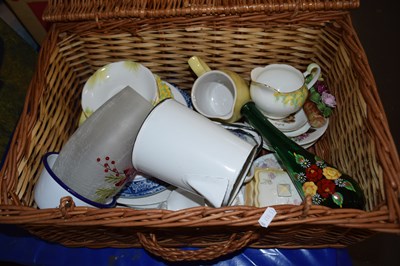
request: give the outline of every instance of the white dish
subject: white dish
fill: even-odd
[[[233,134],[244,140],[254,146],[258,146],[258,152],[262,150],[261,149],[263,143],[263,139],[261,135],[254,129],[252,127],[242,123],[237,122],[235,123],[230,124],[226,124],[214,121],[214,123],[220,124],[220,125]]]
[[[81,106],[87,118],[109,99],[127,86],[131,87],[147,100],[152,103],[158,98],[158,90],[156,80],[154,76],[150,70],[141,64],[131,61],[120,61],[105,65],[96,71],[85,83],[82,93]]]
[[[200,206],[205,206],[205,202],[203,198],[197,195],[184,190],[179,188],[177,188],[171,192],[167,200],[167,209],[175,211],[188,208]]]
[[[306,132],[310,129],[311,126],[308,121],[303,125],[303,126],[298,129],[293,131],[283,132],[286,136],[291,137],[295,137],[300,135]]]
[[[266,168],[282,169],[282,167],[279,162],[277,155],[274,153],[270,153],[259,157],[253,161],[252,165],[249,172],[248,176],[252,177],[250,178],[254,177],[254,174],[257,169]]]
[[[302,145],[302,147],[306,149],[312,146],[317,142],[315,141],[313,142],[312,142],[308,144]]]
[[[173,98],[180,103],[192,109],[193,108],[192,105],[191,99],[189,94],[183,90],[180,89],[165,81],[161,81],[163,82],[166,84],[167,84],[171,91]]]
[[[315,144],[315,143],[325,132],[326,131],[329,124],[329,120],[328,118],[326,124],[322,127],[318,128],[314,128],[310,127],[307,131],[302,134],[298,135],[299,136],[290,137],[293,141],[304,148],[308,148]],[[267,140],[263,138],[263,148],[269,151],[274,151]]]
[[[189,108],[193,109],[191,100],[190,96],[187,92],[180,89],[176,87],[165,81],[160,81],[167,85],[171,91],[173,98],[180,103],[187,106]],[[79,125],[81,125],[92,113],[91,111],[87,110],[86,112],[82,111],[79,121]]]
[[[133,180],[126,185],[121,191],[118,195],[119,198],[125,198],[130,199],[148,197],[159,193],[167,189],[169,185],[155,178],[148,177],[141,175],[137,175]]]
[[[263,144],[263,148],[266,150],[273,152],[275,152],[271,146],[270,146],[268,142],[264,140]],[[316,143],[318,141],[315,141],[301,145],[300,146],[306,149],[310,147]],[[297,143],[296,140],[295,142]]]
[[[307,117],[303,109],[303,108],[296,112],[296,113],[282,119],[272,119],[268,118],[269,121],[277,128],[281,131],[284,132],[289,132],[297,130],[304,126],[308,121]]]
[[[132,208],[143,209],[158,208],[163,209],[161,208],[166,208],[166,202],[169,196],[173,189],[172,187],[169,187],[164,190],[158,193],[145,197],[135,197],[137,198],[121,197],[117,198],[117,205],[125,205]]]
[[[315,142],[317,140],[324,134],[329,124],[329,119],[327,119],[327,121],[324,126],[323,126],[319,128],[311,128],[306,132],[296,137],[292,138],[296,143],[302,146],[305,146]]]
[[[254,179],[245,185],[245,205],[259,207],[263,207],[284,204],[300,205],[302,201],[301,197],[292,181],[286,171],[280,169],[268,168],[262,168],[256,170]]]

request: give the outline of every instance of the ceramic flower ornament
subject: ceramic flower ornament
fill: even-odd
[[[314,85],[314,86],[310,88],[310,100],[315,103],[318,109],[325,118],[329,117],[332,113],[333,111],[332,109],[336,107],[336,101],[335,97],[331,94],[328,88],[328,87],[322,78],[320,78]]]

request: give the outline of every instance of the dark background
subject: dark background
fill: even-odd
[[[400,93],[399,82],[400,76],[399,61],[398,30],[399,24],[397,20],[399,15],[397,7],[399,2],[387,0],[374,1],[370,0],[361,0],[361,4],[359,8],[351,11],[353,24],[356,29],[366,54],[376,82],[394,140],[399,152],[400,122],[399,114],[400,112]],[[359,244],[349,247],[349,250],[355,266],[372,266],[400,265],[400,236],[392,235],[380,234]]]

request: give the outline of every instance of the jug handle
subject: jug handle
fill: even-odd
[[[319,78],[320,77],[321,69],[319,65],[315,63],[312,63],[308,65],[307,69],[303,74],[304,78],[305,77],[309,75],[316,69],[316,73],[314,75],[312,80],[306,84],[307,88],[310,89],[316,82]]]
[[[192,56],[188,61],[188,63],[190,67],[197,76],[199,77],[205,73],[211,71],[211,70],[209,67],[200,57],[196,56]]]

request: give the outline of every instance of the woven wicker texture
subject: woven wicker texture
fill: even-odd
[[[104,247],[143,247],[168,260],[187,260],[212,259],[247,246],[265,248],[344,247],[363,240],[377,232],[400,233],[399,178],[400,167],[399,158],[367,59],[346,11],[314,11],[310,0],[310,7],[305,11],[283,11],[267,15],[263,12],[245,12],[238,14],[115,19],[54,24],[42,46],[36,73],[30,85],[22,115],[0,174],[0,222],[20,225],[41,238],[71,246]],[[76,129],[81,111],[80,100],[83,84],[100,67],[108,63],[126,59],[141,62],[167,81],[189,91],[195,79],[186,61],[193,55],[202,56],[212,69],[225,68],[239,73],[248,80],[252,68],[282,61],[303,70],[312,61],[321,65],[327,83],[338,102],[326,133],[311,150],[355,178],[364,190],[368,202],[366,210],[336,209],[312,205],[309,197],[303,205],[274,205],[277,214],[267,229],[260,227],[258,220],[265,209],[245,206],[216,208],[200,207],[178,211],[156,210],[136,210],[125,208],[100,209],[76,207],[66,199],[62,199],[59,208],[38,210],[33,199],[33,189],[42,169],[41,158],[47,151],[58,151]],[[182,250],[178,247],[191,246],[204,247],[196,251]],[[61,5],[60,1],[49,1],[53,4]],[[327,5],[335,1],[322,1]],[[231,1],[239,4],[243,1]],[[296,1],[304,4],[308,1]]]
[[[213,15],[222,15],[243,14],[255,12],[276,13],[291,11],[296,12],[300,11],[343,10],[359,7],[359,0],[340,1],[334,0],[288,0],[284,1],[280,0],[161,0],[122,1],[106,0],[92,0],[88,1],[62,0],[49,0],[47,11],[43,14],[45,20],[62,22],[69,21],[96,20],[101,20],[119,18],[129,18],[133,17],[148,18],[165,17]]]

